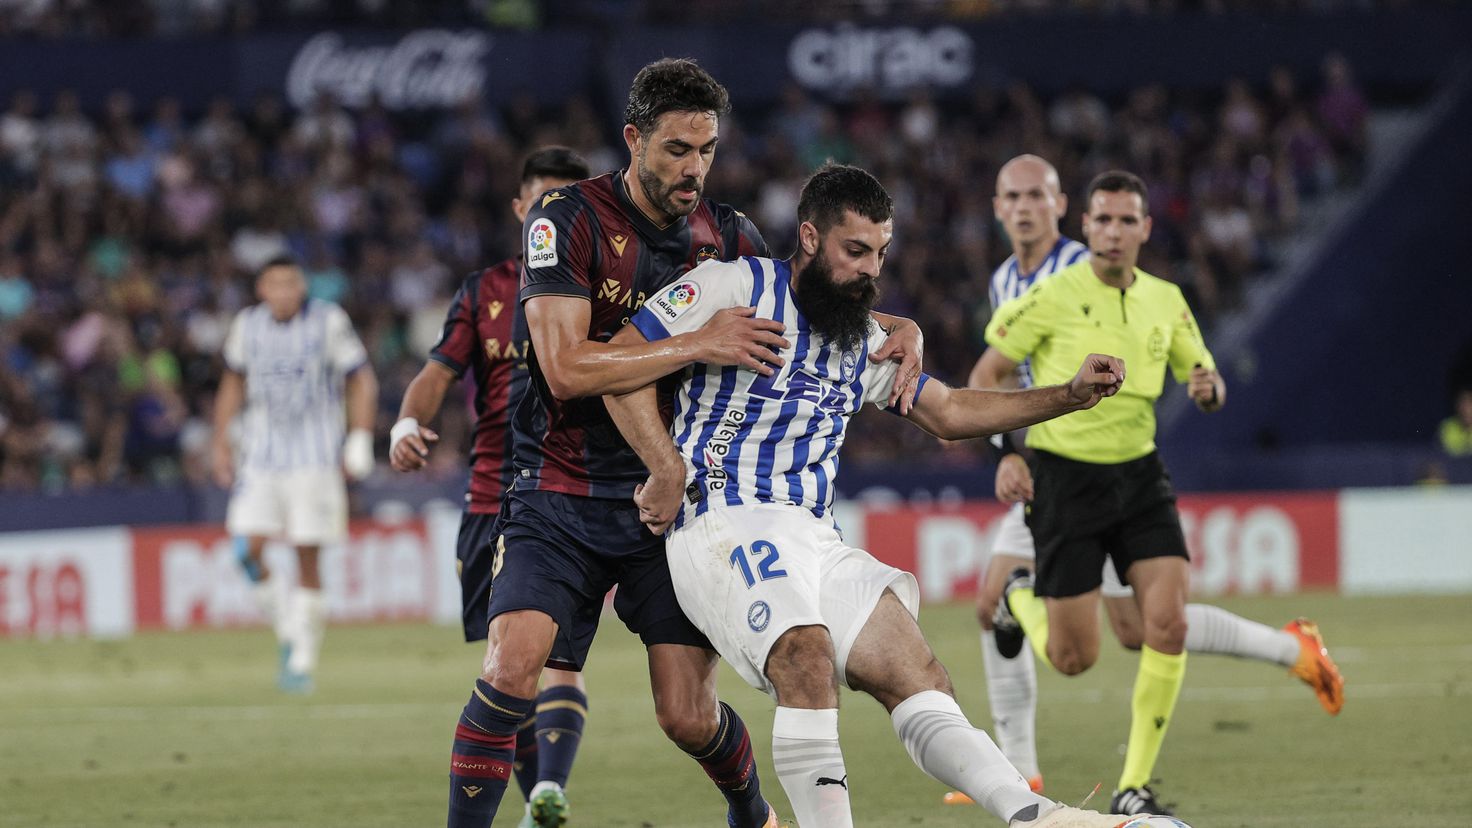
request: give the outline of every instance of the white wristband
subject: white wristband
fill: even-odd
[[[371,475],[374,467],[372,432],[366,429],[353,429],[347,436],[343,449],[343,467],[349,478],[356,481],[364,479]]]
[[[405,437],[411,435],[417,435],[419,432],[419,424],[416,418],[412,417],[404,417],[395,423],[390,432],[390,454],[395,449],[399,441]]]

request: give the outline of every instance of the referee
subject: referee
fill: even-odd
[[[1107,558],[1134,591],[1144,623],[1144,640],[1132,701],[1132,721],[1124,769],[1109,810],[1118,814],[1167,813],[1147,787],[1182,683],[1185,668],[1186,600],[1189,576],[1187,551],[1169,478],[1156,452],[1154,402],[1162,392],[1167,365],[1202,411],[1216,412],[1225,402],[1225,387],[1179,288],[1135,267],[1151,229],[1146,189],[1137,175],[1113,170],[1094,178],[1088,189],[1083,227],[1090,258],[1060,271],[998,309],[986,331],[986,342],[1005,359],[1008,372],[1028,358],[1038,385],[1066,382],[1082,358],[1093,351],[1115,353],[1124,360],[1127,375],[1120,393],[1096,407],[1032,427],[1025,442],[1033,451],[1033,497],[1026,516],[1037,550],[1035,585],[1024,569],[1009,580],[1006,603],[1012,615],[997,625],[998,639],[1025,631],[1037,655],[1068,676],[1086,671],[1097,659],[1100,639],[1098,616],[1102,568]]]

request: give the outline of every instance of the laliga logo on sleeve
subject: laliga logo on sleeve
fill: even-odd
[[[672,322],[679,318],[683,313],[696,303],[699,292],[696,284],[692,282],[684,282],[673,286],[663,293],[655,297],[654,305],[666,322]]]
[[[556,228],[550,220],[541,217],[535,221],[529,229],[527,241],[527,267],[532,268],[555,266],[559,262],[556,247]]]

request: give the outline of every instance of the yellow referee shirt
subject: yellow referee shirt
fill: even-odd
[[[1029,428],[1026,445],[1078,461],[1105,464],[1123,463],[1149,454],[1155,447],[1155,401],[1163,391],[1165,369],[1168,363],[1177,381],[1185,382],[1195,364],[1211,369],[1216,366],[1179,287],[1136,268],[1134,281],[1126,290],[1108,286],[1095,275],[1087,259],[1036,282],[1027,292],[996,310],[984,334],[988,344],[1015,362],[1030,358],[1034,382],[1039,385],[1063,384],[1072,379],[1088,353],[1115,355],[1125,360],[1126,379],[1119,393],[1088,410],[1075,412]]]

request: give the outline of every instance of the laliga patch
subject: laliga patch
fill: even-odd
[[[671,287],[654,298],[653,305],[665,323],[673,322],[697,302],[699,295],[699,290],[696,284],[692,282],[682,282]]]
[[[748,624],[753,631],[760,633],[766,629],[771,619],[771,611],[767,603],[759,600],[753,603],[748,610]]]
[[[526,257],[527,265],[531,269],[554,266],[559,262],[556,246],[557,232],[555,225],[547,218],[538,218],[528,230]]]

